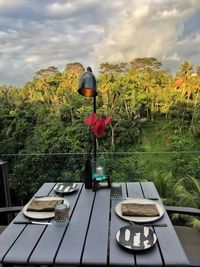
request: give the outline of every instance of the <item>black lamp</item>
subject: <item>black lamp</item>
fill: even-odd
[[[91,67],[88,67],[86,72],[84,72],[80,79],[79,86],[78,85],[78,90],[79,94],[80,94],[87,97],[94,97],[98,95],[97,91],[96,80],[95,76],[93,75]]]
[[[93,112],[96,113],[96,96],[98,95],[97,90],[96,79],[92,72],[92,71],[91,67],[87,67],[87,71],[83,73],[83,74],[80,79],[78,89],[79,94],[86,97],[93,97]],[[92,177],[91,164],[89,167],[86,163],[85,170],[85,188],[89,189],[93,187],[93,191],[96,191],[97,189],[104,188],[111,188],[111,185],[110,179],[109,175],[107,179],[107,185],[101,185],[95,178],[93,182],[92,181]],[[94,147],[94,161],[96,161],[96,138],[94,135],[94,143],[93,141]]]
[[[83,73],[83,74],[80,79],[78,87],[78,91],[80,95],[87,97],[93,97],[93,112],[96,113],[96,96],[98,95],[97,90],[96,79],[92,72],[92,71],[91,67],[87,67],[87,71]],[[94,160],[96,160],[96,137],[94,137]]]

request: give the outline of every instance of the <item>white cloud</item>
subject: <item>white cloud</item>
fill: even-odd
[[[31,80],[35,72],[42,68],[54,65],[62,70],[68,62],[80,61],[85,67],[90,64],[96,72],[100,63],[107,61],[111,63],[130,61],[136,57],[148,57],[152,56],[162,60],[165,66],[175,68],[185,59],[191,60],[195,64],[199,64],[200,54],[199,50],[200,42],[200,0],[116,0],[112,1],[106,0],[44,0],[40,1],[32,0],[0,0],[0,83],[15,84],[22,85],[27,81]]]
[[[192,20],[193,15],[200,13],[200,1],[188,1],[184,0],[180,1],[176,0],[170,1],[149,1],[136,1],[134,6],[133,1],[129,1],[129,5],[124,6],[123,14],[115,20],[112,20],[105,29],[105,36],[101,43],[100,43],[95,46],[94,57],[97,58],[97,63],[105,61],[116,63],[122,61],[130,61],[136,57],[152,56],[162,60],[164,64],[167,63],[167,67],[171,61],[173,68],[175,61],[178,65],[182,60],[189,55],[191,50],[195,50],[198,59],[200,59],[199,55],[200,55],[196,48],[200,45],[199,37],[191,41],[191,35],[183,36],[184,25],[188,20]]]
[[[36,56],[33,55],[28,57],[24,60],[28,63],[37,63],[39,60],[40,59]]]
[[[57,2],[50,4],[47,8],[47,10],[50,16],[51,15],[58,15],[67,14],[67,13],[75,11],[77,7],[73,4],[69,2],[65,3],[58,3]]]
[[[167,61],[176,61],[174,62],[178,61],[179,62],[180,61],[180,57],[176,54],[178,53],[173,53],[175,54],[168,55],[164,54],[161,58],[161,62],[162,60]]]
[[[9,8],[14,8],[23,4],[24,2],[24,0],[0,0],[0,7],[2,8],[11,9]]]

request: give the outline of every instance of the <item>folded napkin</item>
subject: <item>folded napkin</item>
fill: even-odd
[[[154,204],[148,204],[130,203],[124,203],[122,204],[121,205],[121,211],[123,216],[141,216],[148,217],[155,216],[159,216],[159,212],[156,205]]]
[[[57,200],[59,199],[45,199],[47,200],[43,199],[41,200],[37,199],[33,199],[27,208],[27,211],[54,211],[55,206],[59,204],[62,204],[63,203],[63,199]]]

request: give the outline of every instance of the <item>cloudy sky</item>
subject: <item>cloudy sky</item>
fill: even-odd
[[[137,57],[156,57],[162,62],[164,66],[170,68],[172,72],[186,59],[195,65],[200,65],[200,0],[103,0],[0,0],[0,84],[11,84],[19,86],[32,79],[36,71],[53,65],[62,71],[68,63],[81,62],[86,68],[89,64],[93,69],[93,73],[97,74],[100,62],[116,63],[121,62],[128,62]]]

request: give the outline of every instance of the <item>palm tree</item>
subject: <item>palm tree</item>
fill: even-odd
[[[178,206],[185,206],[197,208],[200,208],[200,181],[196,179],[193,177],[190,176],[185,179],[182,179],[177,183],[175,191],[178,200],[177,203]],[[197,218],[192,216],[182,215],[181,217],[185,219],[188,222],[186,223],[200,230],[200,219]]]
[[[191,76],[193,72],[193,65],[191,64],[186,60],[181,64],[180,69],[180,70],[177,74],[177,78],[182,80],[183,82],[182,91],[181,96],[181,100],[186,93],[187,95],[189,100],[191,93],[191,87],[190,82]]]
[[[194,76],[193,74],[194,83],[195,81],[194,90],[195,96],[193,112],[192,117],[191,123],[190,127],[194,134],[196,131],[194,125],[194,123],[196,115],[196,110],[198,106],[199,108],[199,101],[198,97],[199,99],[200,83],[200,66],[197,66],[196,72]]]

